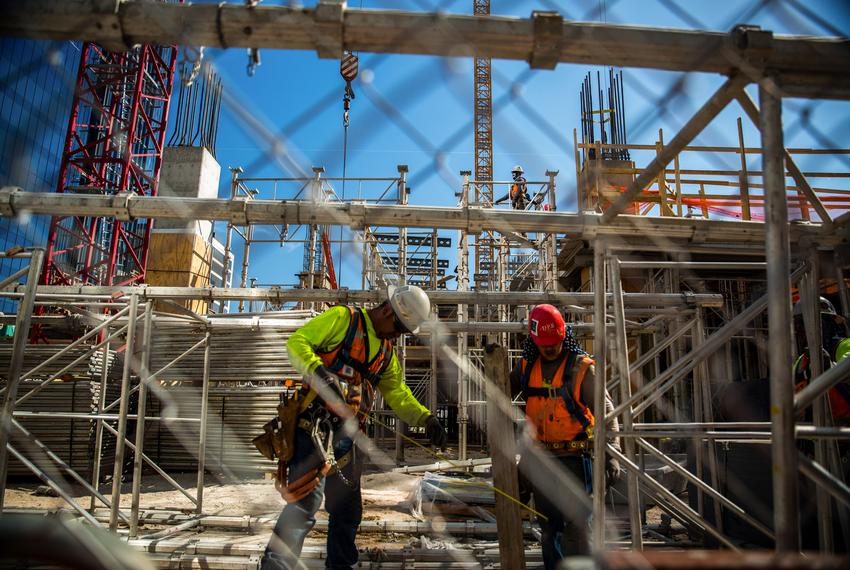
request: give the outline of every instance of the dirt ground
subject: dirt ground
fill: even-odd
[[[204,513],[208,515],[278,517],[285,503],[275,489],[270,476],[260,474],[238,480],[227,480],[213,473],[206,473],[204,490]],[[408,502],[409,494],[422,476],[388,472],[366,472],[361,481],[364,512],[363,521],[415,521]],[[141,510],[162,510],[194,513],[194,504],[157,474],[143,475],[140,498]],[[44,510],[71,509],[62,498],[35,494],[37,489],[44,486],[39,480],[9,480],[5,497],[5,508]],[[358,537],[358,547],[369,548],[406,542],[412,537],[408,535],[389,536],[364,533]],[[170,474],[190,494],[194,495],[197,482],[195,473]],[[76,501],[85,508],[89,507],[90,499],[82,486],[69,484],[67,488]],[[406,458],[410,464],[426,464],[434,460],[418,450],[408,450]],[[131,501],[131,485],[124,482],[121,491],[121,509],[129,509]],[[259,529],[257,534],[244,538],[250,542],[267,542],[271,529],[267,526]],[[308,544],[324,545],[325,534],[317,530],[309,534]],[[111,483],[107,483],[99,489],[108,499],[111,495]],[[141,532],[154,532],[162,527],[147,525]],[[322,508],[317,515],[318,520],[326,519],[327,515]]]
[[[216,474],[208,473],[205,480],[204,495],[204,513],[209,515],[269,517],[272,521],[278,516],[285,503],[276,491],[272,480],[267,476],[258,475],[238,480],[225,480]],[[408,499],[422,475],[387,472],[374,472],[364,475],[361,482],[364,512],[363,521],[415,521]],[[152,474],[143,476],[140,504],[142,510],[182,511],[188,514],[194,513],[194,504],[172,487],[160,475]],[[21,481],[10,480],[5,497],[5,508],[12,509],[56,510],[70,508],[60,497],[40,496],[34,493],[41,483],[33,480]],[[420,539],[411,535],[386,535],[362,533],[358,537],[358,547],[365,548],[397,547]],[[264,545],[272,529],[266,525],[247,535],[243,534],[239,541]],[[195,495],[196,473],[171,474],[190,494]],[[70,494],[86,509],[91,501],[82,487],[69,485]],[[661,511],[652,507],[647,514],[647,522],[656,529],[661,525]],[[318,529],[309,534],[307,545],[324,545],[325,534]],[[131,498],[129,482],[122,485],[121,500],[122,509],[129,509]],[[684,530],[675,520],[671,529],[663,533],[669,537],[677,535],[680,541]],[[431,458],[419,457],[414,451],[408,455],[409,462],[422,464],[430,462]],[[142,534],[154,532],[164,527],[148,525],[142,529]],[[105,484],[100,490],[108,498],[111,494],[111,484]],[[316,515],[320,521],[328,518],[323,509]],[[620,526],[625,530],[627,518],[623,517]]]
[[[272,480],[258,477],[230,483],[216,482],[213,476],[208,476],[204,489],[204,513],[215,515],[274,515],[280,512],[285,503],[275,489]],[[365,520],[376,520],[388,518],[392,520],[414,520],[406,508],[406,499],[419,477],[415,475],[391,473],[365,474],[362,480],[363,502],[371,517]],[[142,509],[153,509],[194,511],[194,505],[180,492],[172,488],[158,475],[144,475],[141,488],[140,503]],[[52,510],[67,507],[64,500],[58,497],[35,495],[35,491],[42,484],[32,481],[10,481],[5,496],[5,505],[9,508],[39,509]],[[193,495],[196,481],[195,474],[178,474],[173,477]],[[89,506],[89,498],[80,486],[73,487],[73,496],[84,508]],[[122,508],[129,507],[131,499],[130,484],[123,484],[121,498]],[[108,485],[100,490],[109,498],[112,487]]]
[[[258,478],[231,483],[207,482],[204,491],[204,513],[214,515],[265,516],[274,518],[278,516],[285,503],[276,492],[272,481]],[[364,475],[362,482],[364,520],[414,521],[407,503],[407,497],[419,478],[415,475],[388,473]],[[144,476],[140,504],[142,509],[194,512],[193,504],[178,491],[165,489],[161,477],[155,476]],[[35,482],[12,482],[7,489],[4,506],[9,509],[39,509],[54,510],[68,507],[61,498],[33,495],[39,484]],[[411,539],[409,535],[389,536],[364,533],[358,537],[358,546],[362,548],[382,547]],[[245,536],[243,542],[265,544],[271,531],[270,527],[261,527],[256,534]],[[307,544],[324,545],[325,533],[317,530],[309,534]],[[129,484],[122,486],[121,506],[129,508],[131,497]],[[174,477],[180,484],[186,486],[196,484],[194,475],[186,474]],[[89,504],[89,498],[78,489],[74,498],[86,508]],[[147,525],[141,532],[154,532],[162,527]],[[316,515],[319,520],[327,519],[326,513],[322,510]],[[109,487],[103,492],[109,497]]]

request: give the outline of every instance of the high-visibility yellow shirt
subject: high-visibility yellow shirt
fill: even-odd
[[[340,345],[344,340],[350,324],[350,311],[346,306],[338,305],[327,310],[315,317],[291,335],[286,344],[290,361],[301,374],[310,373],[323,363],[318,353],[330,352]],[[416,399],[405,382],[403,371],[394,350],[390,361],[377,385],[386,402],[401,420],[413,426],[422,426],[431,412]],[[364,314],[364,320],[368,337],[369,361],[375,358],[382,342],[377,336],[368,314]]]

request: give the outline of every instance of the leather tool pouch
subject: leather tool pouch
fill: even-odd
[[[252,442],[264,457],[270,460],[288,462],[292,457],[294,450],[295,429],[297,424],[297,417],[299,410],[299,402],[297,398],[290,398],[278,405],[278,416],[263,425],[264,433],[254,438]]]

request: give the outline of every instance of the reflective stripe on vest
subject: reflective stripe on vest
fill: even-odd
[[[581,402],[581,387],[588,368],[593,364],[593,360],[582,355],[575,358],[572,353],[563,359],[555,374],[551,384],[545,384],[543,380],[541,358],[537,359],[532,363],[527,386],[525,387],[527,420],[535,427],[537,440],[545,442],[560,442],[586,438],[594,424],[594,418],[590,409]],[[528,362],[523,360],[521,366],[524,375]]]
[[[362,309],[348,307],[350,314],[350,321],[347,333],[342,343],[331,351],[317,354],[328,369],[349,385],[346,401],[355,413],[362,415],[368,414],[374,401],[374,389],[391,360],[393,352],[392,343],[388,340],[381,341],[381,346],[372,360],[368,362],[369,348],[369,340],[365,320],[367,318]]]

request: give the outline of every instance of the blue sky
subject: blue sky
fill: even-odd
[[[347,158],[348,177],[393,177],[398,163],[410,166],[411,204],[455,205],[460,183],[459,171],[473,169],[473,61],[468,58],[441,58],[360,53],[360,75],[353,85],[357,96],[352,105]],[[306,172],[314,165],[325,166],[327,177],[341,177],[343,150],[342,99],[344,85],[337,60],[321,60],[312,52],[261,51],[262,63],[252,78],[246,74],[247,57],[245,49],[207,50],[205,56],[214,63],[230,96],[272,133],[283,132],[288,150]],[[575,166],[573,156],[573,129],[579,127],[578,91],[584,75],[604,68],[561,64],[553,71],[531,71],[525,62],[493,61],[493,155],[495,179],[507,181],[512,164],[522,164],[529,180],[543,180],[545,170],[558,170],[559,210],[575,210]],[[745,0],[708,2],[687,0],[553,1],[491,1],[492,15],[529,17],[533,10],[558,10],[569,19],[645,26],[726,31],[736,22],[755,24],[779,34],[850,35],[850,2],[789,0],[768,2]],[[661,128],[667,141],[724,80],[718,75],[628,69],[624,70],[627,125],[630,143],[654,144]],[[850,129],[850,105],[844,102],[785,100],[786,147],[847,146],[845,133]],[[216,152],[223,169],[220,196],[229,196],[227,167],[243,166],[246,176],[293,176],[265,155],[267,145],[231,107],[224,107]],[[250,275],[262,283],[292,283],[302,259],[300,246],[261,245],[252,249]],[[472,0],[441,2],[432,0],[388,1],[363,0],[362,8],[472,13]],[[695,144],[737,146],[736,118],[743,114],[734,103],[697,140]],[[342,285],[360,288],[359,259],[350,252],[342,262]],[[802,169],[847,170],[846,157],[800,161]],[[712,168],[739,168],[737,155],[694,158]],[[745,118],[745,137],[749,145],[758,146],[758,134]],[[813,180],[814,185],[848,188],[842,179]],[[454,250],[444,252],[454,268]],[[650,159],[637,153],[639,167]],[[750,168],[760,168],[758,158],[751,158]],[[670,93],[671,86],[682,80],[681,89]],[[271,198],[270,189],[263,187],[260,196]],[[354,0],[348,6],[361,7],[361,2]]]

